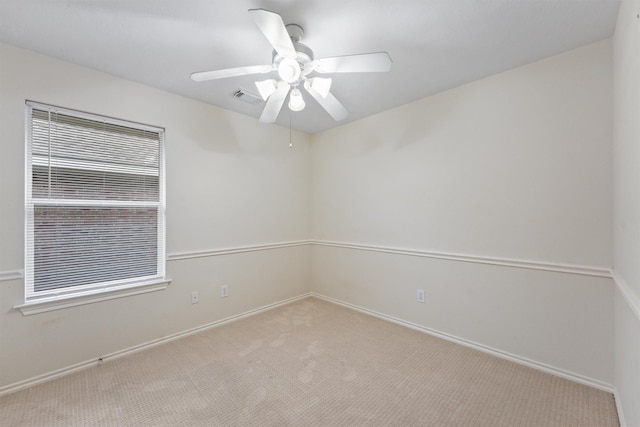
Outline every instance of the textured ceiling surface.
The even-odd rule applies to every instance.
[[[249,15],[248,9],[261,8],[280,13],[285,23],[296,23],[304,28],[303,43],[310,47],[317,58],[380,51],[388,52],[393,61],[390,73],[333,74],[332,92],[349,111],[348,119],[336,123],[310,96],[306,96],[307,106],[303,111],[292,113],[284,105],[276,123],[289,127],[290,114],[293,128],[309,133],[315,133],[419,99],[468,82],[612,36],[620,0],[236,0],[232,1],[210,0],[0,0],[0,41],[195,99],[258,118],[265,103],[250,104],[232,96],[240,88],[257,93],[254,82],[268,77],[263,75],[238,77],[197,83],[190,79],[191,72],[271,63],[272,48]]]

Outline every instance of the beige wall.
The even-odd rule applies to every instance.
[[[640,426],[640,217],[640,0],[622,0],[613,41],[614,51],[613,59],[614,73],[614,113],[615,117],[614,138],[614,218],[613,222],[614,254],[614,272],[617,284],[616,297],[615,344],[615,381],[618,397],[617,402],[622,407],[626,426]]]
[[[515,358],[605,388],[613,387],[614,291],[607,270],[611,267],[612,105],[610,41],[603,41],[442,93],[396,109],[313,136],[294,134],[294,149],[288,149],[288,129],[262,125],[254,119],[12,47],[0,44],[0,127],[2,131],[0,171],[0,389],[28,379],[308,292],[312,290]],[[22,302],[22,279],[2,280],[2,274],[23,268],[24,103],[25,98],[165,127],[167,131],[167,235],[168,273],[174,280],[167,290],[29,316],[10,308]],[[314,239],[320,244],[178,260],[170,255]],[[231,296],[224,301],[216,296],[220,284],[229,284]],[[415,289],[426,289],[426,304],[415,303]],[[190,291],[200,290],[201,303],[191,306]],[[327,246],[340,241],[343,247]]]
[[[304,240],[309,236],[309,136],[294,133],[294,149],[289,148],[288,129],[258,124],[257,120],[118,78],[5,45],[0,45],[0,147],[0,274],[0,278],[23,268],[24,162],[24,104],[26,99],[166,127],[167,221],[167,254],[171,260],[172,255]],[[173,281],[167,290],[28,316],[11,308],[23,302],[22,279],[0,280],[0,388],[21,381],[302,294],[309,291],[309,249],[306,245],[252,252],[168,261],[167,270]],[[230,297],[219,299],[221,284],[229,284]],[[200,291],[200,304],[191,305],[190,293]]]
[[[313,238],[342,245],[313,247],[314,292],[398,318],[523,359],[529,359],[563,372],[594,380],[606,389],[613,386],[613,286],[608,270],[611,266],[612,110],[611,42],[607,40],[505,72],[314,136],[312,147],[313,177]],[[590,267],[573,274],[553,270],[574,265]],[[417,288],[426,290],[426,303],[416,303]]]

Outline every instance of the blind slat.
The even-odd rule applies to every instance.
[[[121,120],[111,123],[109,118],[97,117],[88,119],[88,114],[74,115],[73,111],[56,108],[49,109],[28,104],[29,122],[27,172],[30,185],[27,196],[27,237],[26,300],[59,293],[72,294],[74,289],[85,293],[90,289],[102,290],[106,286],[115,286],[134,281],[164,276],[164,215],[163,132],[150,131],[148,127],[124,126]]]

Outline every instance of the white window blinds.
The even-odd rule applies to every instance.
[[[34,103],[27,101],[26,236],[26,301],[63,297],[134,286],[164,278],[165,269],[164,218],[164,190],[163,129]]]

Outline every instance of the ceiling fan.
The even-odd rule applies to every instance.
[[[278,79],[266,79],[255,83],[261,97],[267,101],[259,122],[268,123],[275,122],[288,94],[289,96],[289,108],[293,111],[299,111],[305,108],[305,102],[300,89],[300,85],[325,109],[334,120],[339,121],[347,118],[348,112],[330,91],[332,79],[310,75],[314,72],[321,74],[364,72],[386,72],[390,70],[392,61],[387,52],[379,52],[315,59],[312,50],[300,42],[303,34],[303,28],[295,24],[285,25],[279,14],[263,9],[250,9],[249,12],[256,24],[274,48],[271,64],[238,67],[218,70],[191,73],[191,79],[197,82],[253,74],[265,74],[276,70]]]

